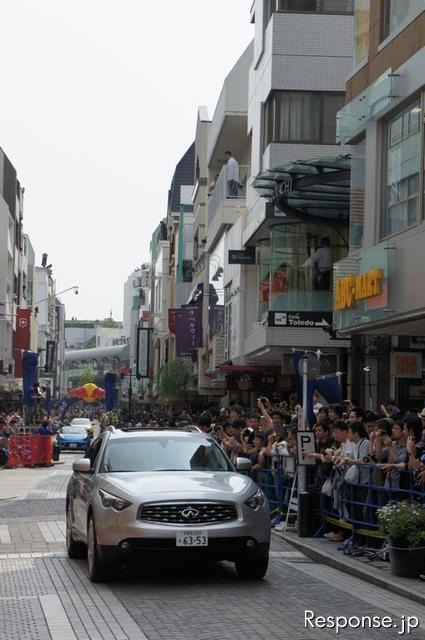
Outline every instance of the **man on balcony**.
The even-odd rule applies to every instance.
[[[232,198],[238,197],[239,183],[240,178],[239,175],[239,165],[236,159],[232,155],[231,151],[225,151],[224,156],[226,160],[226,168],[227,190],[227,197]]]

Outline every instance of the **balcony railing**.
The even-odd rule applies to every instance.
[[[223,167],[208,201],[208,226],[210,226],[216,215],[219,208],[223,201],[239,203],[238,202],[246,199],[246,188],[247,182],[250,176],[250,171],[251,167],[247,165],[239,165],[239,173],[240,181],[237,195],[229,195],[226,173],[226,166]]]

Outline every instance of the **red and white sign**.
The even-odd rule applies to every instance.
[[[22,309],[18,308],[16,318],[16,329],[14,343],[15,378],[22,378],[22,352],[25,350],[30,350],[30,336],[31,314],[31,309]]]

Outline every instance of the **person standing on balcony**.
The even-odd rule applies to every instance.
[[[225,151],[224,156],[226,160],[226,168],[227,190],[227,197],[232,198],[236,198],[238,195],[240,177],[239,176],[239,164],[233,156],[231,151]]]

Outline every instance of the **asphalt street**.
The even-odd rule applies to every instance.
[[[424,640],[425,608],[332,568],[317,564],[274,536],[269,572],[263,581],[239,582],[231,564],[201,565],[145,565],[117,568],[112,581],[104,585],[92,585],[87,577],[85,562],[67,560],[64,544],[65,523],[64,504],[65,492],[74,454],[61,454],[61,464],[46,468],[1,470],[0,476],[0,640],[207,640],[295,639],[300,640],[338,638],[362,640],[369,638],[387,640],[403,637]],[[336,616],[340,627],[351,616],[350,626],[336,630]],[[374,629],[360,628],[369,620],[375,620]],[[408,629],[406,624],[419,624],[420,628]]]

